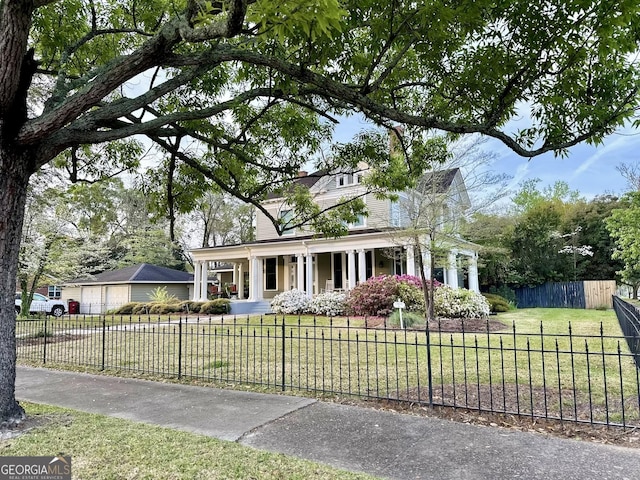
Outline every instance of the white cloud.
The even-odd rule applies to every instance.
[[[615,156],[616,153],[638,143],[638,139],[630,136],[619,136],[613,140],[606,141],[604,145],[598,147],[592,155],[582,162],[571,176],[572,180],[589,171],[594,164],[602,159],[609,159]]]

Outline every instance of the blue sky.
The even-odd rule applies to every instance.
[[[602,194],[611,194],[620,195],[628,189],[626,182],[615,167],[621,163],[640,164],[640,129],[628,127],[606,138],[603,144],[597,147],[583,143],[569,149],[568,156],[557,157],[550,153],[529,159],[521,157],[493,138],[484,144],[484,149],[495,153],[496,159],[491,168],[495,173],[505,173],[513,177],[509,189],[516,189],[522,181],[538,178],[542,181],[538,184],[540,188],[551,185],[560,180],[565,181],[572,190],[578,190],[581,195],[589,199]],[[340,118],[341,122],[336,129],[334,137],[336,141],[347,141],[360,130],[372,128],[360,115],[345,118]]]
[[[606,138],[603,144],[596,147],[585,143],[573,146],[565,157],[557,157],[550,153],[529,159],[522,158],[497,141],[489,142],[498,156],[493,168],[497,171],[513,175],[512,187],[524,180],[539,178],[541,186],[551,185],[560,180],[567,182],[571,190],[578,190],[584,197],[591,198],[597,195],[606,194],[620,195],[628,189],[626,181],[615,167],[621,163],[632,164],[640,163],[640,132],[629,127]]]

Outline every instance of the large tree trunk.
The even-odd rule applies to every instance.
[[[24,419],[24,411],[15,400],[16,350],[16,326],[15,297],[18,261],[24,212],[27,195],[27,188],[31,172],[29,167],[32,163],[25,152],[17,153],[4,142],[0,135],[0,306],[0,422],[15,423]]]
[[[34,5],[32,1],[0,1],[0,51],[3,55],[0,65],[0,423],[7,424],[16,423],[25,418],[24,411],[15,400],[16,350],[16,327],[15,296],[21,236],[29,179],[36,170],[37,164],[34,145],[30,147],[17,145],[15,139],[20,129],[27,120],[27,97],[30,84],[37,67],[33,49],[27,50],[27,42]]]

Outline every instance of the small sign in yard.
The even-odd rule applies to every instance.
[[[406,306],[404,302],[400,300],[398,300],[393,303],[393,307],[398,309],[399,311],[400,329],[404,329],[402,314],[402,308],[403,310]]]

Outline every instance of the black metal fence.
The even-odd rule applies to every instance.
[[[261,385],[269,388],[474,409],[484,411],[628,427],[640,427],[640,376],[627,345],[629,337],[621,337],[615,321],[598,325],[565,326],[562,331],[545,331],[541,323],[536,332],[518,332],[515,324],[500,331],[490,331],[494,321],[480,326],[462,322],[446,323],[439,323],[423,330],[403,330],[366,328],[363,321],[338,319],[242,318],[156,319],[102,317],[49,318],[17,321],[18,362],[129,372],[143,375],[196,379],[212,382]]]
[[[640,369],[640,312],[637,307],[623,300],[616,296],[613,296],[613,306],[622,331],[626,339],[630,351],[634,358],[636,366]]]

